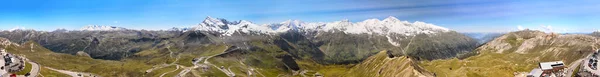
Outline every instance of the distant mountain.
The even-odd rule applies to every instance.
[[[369,19],[361,22],[353,23],[347,20],[338,21],[327,23],[307,23],[297,20],[290,20],[283,22],[275,24],[265,24],[259,25],[245,20],[235,21],[231,22],[224,19],[218,18],[207,17],[204,21],[197,26],[191,29],[203,31],[217,32],[222,34],[224,36],[229,36],[237,32],[253,34],[267,34],[282,33],[290,31],[309,32],[317,31],[318,32],[329,32],[340,31],[345,33],[356,34],[375,34],[384,35],[393,34],[412,35],[424,33],[425,34],[430,34],[442,32],[446,32],[451,31],[446,28],[440,27],[435,25],[422,22],[418,22],[410,23],[406,21],[401,21],[391,16],[383,20],[373,19]]]
[[[478,43],[481,44],[488,42],[495,39],[496,38],[503,35],[505,33],[480,33],[474,32],[471,32],[467,33],[462,33],[465,34],[467,36],[468,36],[477,40],[478,40]]]
[[[93,25],[89,25],[91,26],[86,26],[80,29],[80,30],[85,31],[110,31],[125,30],[129,30],[124,28],[119,27],[109,26],[105,26]]]

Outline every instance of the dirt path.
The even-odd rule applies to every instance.
[[[234,73],[230,71],[223,68],[221,68],[209,62],[208,60],[213,57],[216,56],[228,53],[228,52],[239,49],[240,48],[236,48],[234,49],[229,50],[222,52],[222,53],[210,56],[205,59],[204,64],[213,66],[213,67],[218,69],[223,72],[228,76],[230,77],[234,77],[236,75]]]
[[[186,67],[176,64],[175,63],[179,60],[180,56],[181,55],[177,55],[176,59],[173,63],[161,65],[156,66],[153,68],[146,70],[147,73],[152,72],[153,70],[162,68],[174,65],[178,66],[177,67],[177,69],[161,74],[160,77],[162,77],[167,74],[170,73],[174,72],[180,69],[184,69],[175,76],[179,76],[178,77],[184,76],[191,71],[191,69],[199,68],[200,66],[197,65],[197,62],[193,62],[194,66]],[[220,71],[225,73],[226,75],[231,77],[235,76],[235,73],[231,72],[231,70],[230,69],[220,68],[220,67],[209,62],[208,60],[216,56],[225,54],[235,50],[236,50],[240,49],[236,47],[237,48],[231,49],[229,49],[221,53],[213,55],[206,57],[201,57],[200,60],[204,60],[203,64],[209,65],[214,67],[215,68],[219,69]],[[173,51],[171,51],[170,46],[166,49],[170,52],[169,55],[171,57],[173,57]],[[256,71],[255,69],[254,71]],[[264,75],[262,76],[264,77]]]
[[[147,70],[146,69],[146,73],[149,73],[153,71],[154,70],[159,69],[170,66],[175,65],[177,65],[175,63],[180,59],[180,55],[177,55],[177,56],[174,62],[173,62],[169,64],[164,64],[152,66],[155,67]],[[173,51],[171,51],[170,46],[167,46],[167,50],[169,51],[169,57],[173,58],[173,57],[172,54],[173,56]]]
[[[200,67],[197,63],[204,59],[206,57],[201,57],[197,59],[200,61],[196,61],[192,62],[193,66],[187,67],[182,68],[184,69],[184,70],[180,72],[177,76],[179,77],[183,77],[188,73],[191,71],[193,70],[191,69],[195,69]]]
[[[231,77],[235,76],[235,73],[231,72],[231,70],[225,69],[224,68],[222,69],[219,67],[209,62],[208,60],[215,56],[216,56],[228,53],[229,52],[236,50],[240,49],[239,48],[235,48],[233,49],[229,49],[221,53],[209,56],[205,58],[206,57],[202,57],[198,60],[204,60],[203,64],[209,65],[214,67],[215,68],[219,69],[220,71],[225,73],[227,75]],[[191,69],[199,68],[200,66],[197,65],[197,62],[193,62],[194,66],[186,67],[179,65],[173,63],[169,65],[177,65],[179,70],[179,68],[180,66],[183,70],[176,75],[176,76],[180,77],[184,76],[191,71]],[[179,58],[179,54],[178,56],[175,62],[177,62]],[[169,48],[168,50],[171,52],[172,52]]]
[[[192,68],[190,67],[184,67],[183,69],[185,70],[182,70],[182,71],[178,73],[177,77],[183,77],[188,73],[190,72]]]
[[[179,70],[180,66],[178,64],[176,69],[172,71],[166,72],[160,75],[159,77],[163,77],[165,75],[169,73],[175,72],[175,71]]]
[[[152,66],[155,67],[147,70],[146,69],[146,73],[149,73],[153,71],[154,70],[159,69],[170,66],[171,65],[166,64],[163,64],[159,65]]]

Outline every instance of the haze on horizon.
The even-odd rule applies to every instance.
[[[231,21],[246,20],[259,24],[276,23],[282,22],[288,20],[300,20],[306,22],[330,22],[348,19],[353,22],[357,22],[372,18],[383,19],[389,16],[393,16],[401,20],[410,22],[421,21],[444,27],[461,32],[505,32],[528,28],[532,29],[550,31],[563,33],[568,32],[591,32],[600,29],[600,25],[596,24],[600,19],[600,1],[589,0],[563,1],[530,0],[526,1],[514,0],[491,0],[487,1],[475,0],[454,0],[448,1],[426,0],[397,1],[379,0],[358,0],[354,1],[338,0],[318,1],[320,0],[298,1],[293,0],[273,1],[262,0],[256,1],[234,0],[223,1],[215,0],[147,0],[143,1],[103,0],[65,0],[57,1],[35,0],[9,0],[7,1],[0,1],[0,30],[6,30],[16,28],[21,28],[50,31],[60,28],[71,30],[76,30],[88,25],[100,25],[115,26],[133,29],[147,29],[152,30],[165,29],[169,29],[173,27],[188,27],[195,26],[209,16],[217,18],[223,18]]]

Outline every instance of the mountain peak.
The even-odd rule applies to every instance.
[[[362,21],[364,22],[373,23],[380,22],[380,20],[375,18],[371,19],[369,19]]]
[[[340,22],[350,22],[350,20],[348,19],[344,19]]]
[[[207,20],[220,20],[220,18],[214,18],[210,16],[208,16],[205,18],[205,22]]]
[[[225,19],[218,18],[214,18],[210,16],[207,16],[203,22],[204,24],[209,25],[215,25],[219,26],[226,25],[226,21],[223,20]]]
[[[390,16],[386,18],[382,21],[387,22],[393,22],[400,21],[400,20],[393,16]]]
[[[93,25],[89,25],[87,26],[86,26],[82,28],[81,29],[81,30],[86,31],[106,31],[121,30],[126,30],[126,29],[121,27],[107,26]]]

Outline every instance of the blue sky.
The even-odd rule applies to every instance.
[[[152,30],[194,26],[204,20],[207,16],[223,18],[230,20],[248,20],[259,24],[276,23],[290,19],[308,22],[329,22],[347,19],[356,22],[372,18],[384,19],[389,16],[394,16],[399,19],[412,22],[421,21],[434,24],[461,32],[505,32],[518,30],[518,27],[559,32],[590,32],[600,29],[600,1],[596,0],[478,0],[307,0],[303,1],[293,0],[275,0],[271,1],[261,0],[57,0],[53,1],[47,0],[1,0],[0,5],[0,31],[18,27],[28,29],[44,30],[49,31],[61,28],[75,30],[87,25],[103,25],[116,26],[134,29],[148,29]]]

